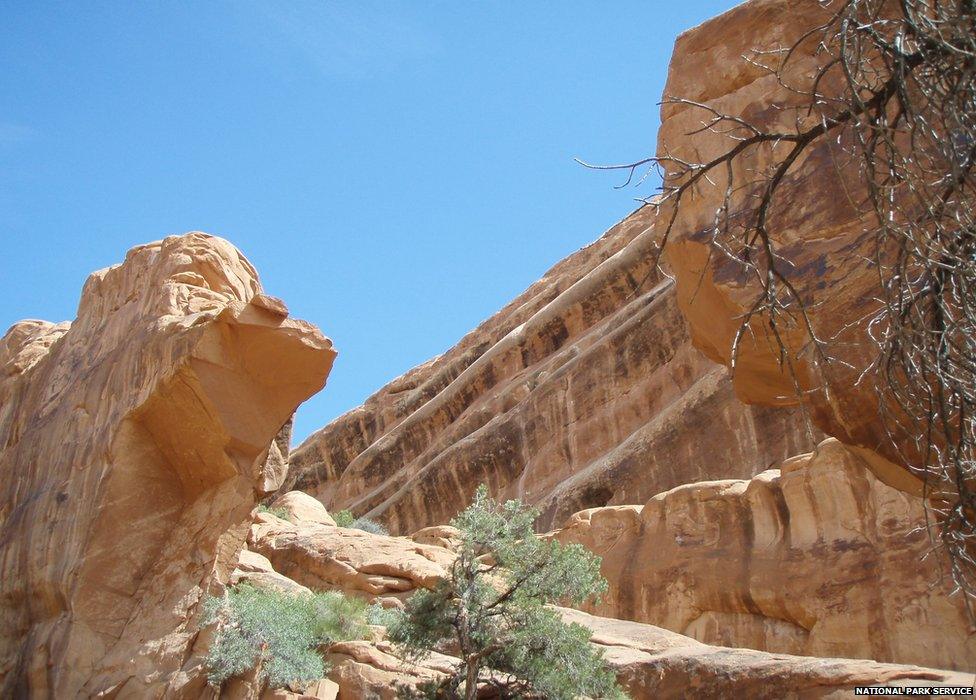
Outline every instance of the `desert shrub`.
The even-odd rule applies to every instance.
[[[477,697],[479,685],[494,684],[504,697],[541,697],[568,700],[582,696],[594,698],[622,697],[613,674],[598,651],[589,644],[589,630],[578,624],[567,624],[549,604],[564,601],[577,603],[605,591],[608,585],[599,573],[600,559],[578,544],[565,545],[536,537],[532,526],[539,513],[513,500],[500,505],[490,498],[486,487],[480,486],[471,505],[450,523],[460,530],[461,547],[447,577],[433,589],[417,591],[407,602],[404,611],[389,622],[389,638],[411,658],[422,658],[447,643],[458,649],[460,662],[442,682],[412,691],[403,688],[400,694],[451,699]]]
[[[365,531],[370,533],[384,536],[389,535],[389,531],[381,524],[369,518],[362,517],[353,521],[349,527]]]
[[[333,518],[336,522],[337,526],[347,528],[352,526],[352,524],[356,519],[350,510],[344,509],[333,514]]]
[[[321,640],[338,641],[368,638],[369,632],[367,614],[367,603],[361,599],[348,597],[337,591],[330,591],[315,594],[312,599],[315,610],[315,633]]]
[[[332,515],[338,527],[359,529],[373,534],[384,535],[389,535],[388,530],[381,524],[369,518],[364,517],[356,518],[349,509],[344,509]]]
[[[268,513],[285,520],[289,520],[289,512],[283,508],[273,508],[260,503],[257,508],[257,512],[262,513]]]
[[[224,597],[212,597],[205,600],[202,623],[216,625],[216,635],[207,658],[208,678],[212,685],[218,687],[231,678],[256,669],[258,682],[275,688],[322,678],[328,670],[317,650],[318,646],[336,641],[364,637],[368,631],[365,620],[365,603],[347,598],[336,591],[311,595],[295,595],[276,590],[260,589],[246,583],[228,588]]]
[[[399,618],[401,614],[399,610],[391,608],[385,608],[378,602],[369,606],[366,611],[366,620],[368,624],[389,627],[393,625]]]

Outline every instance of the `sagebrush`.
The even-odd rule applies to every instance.
[[[346,509],[339,511],[332,516],[338,527],[358,529],[374,534],[385,535],[389,535],[389,531],[381,524],[374,520],[364,517],[356,518],[350,510]]]
[[[284,520],[290,521],[289,513],[286,509],[278,507],[278,508],[267,506],[263,504],[259,504],[257,508],[257,513],[268,513]]]
[[[365,638],[368,632],[365,603],[333,591],[308,595],[295,595],[276,590],[262,589],[243,583],[229,588],[223,597],[211,597],[204,602],[203,625],[216,625],[216,635],[207,657],[208,681],[218,688],[228,679],[254,671],[258,682],[273,688],[313,681],[324,677],[328,669],[317,648],[338,641]]]

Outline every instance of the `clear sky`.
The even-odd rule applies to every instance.
[[[72,319],[84,279],[91,271],[116,263],[131,246],[192,229],[228,237],[256,264],[267,292],[284,299],[294,315],[315,322],[341,351],[326,389],[299,409],[297,440],[351,408],[395,376],[444,350],[539,277],[556,261],[598,237],[654,189],[614,190],[619,178],[582,169],[573,156],[604,163],[631,160],[653,153],[662,91],[676,34],[732,6],[732,0],[677,2],[316,2],[267,0],[62,2],[0,0],[0,327],[24,318]]]

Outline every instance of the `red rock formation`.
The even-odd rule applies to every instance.
[[[712,643],[815,655],[842,655],[965,668],[976,659],[964,612],[932,559],[921,560],[928,549],[918,480],[886,459],[876,394],[870,382],[856,383],[872,352],[859,320],[871,308],[873,293],[862,222],[846,196],[858,188],[848,172],[834,168],[835,146],[824,144],[799,161],[780,187],[783,204],[771,215],[771,229],[821,338],[832,338],[837,363],[825,369],[830,391],[817,393],[810,402],[819,426],[848,445],[836,441],[748,480],[798,450],[805,436],[798,413],[757,408],[798,404],[793,378],[779,367],[779,351],[758,320],[745,338],[734,381],[735,394],[751,406],[736,404],[724,374],[704,364],[692,345],[714,361],[729,365],[733,337],[756,292],[739,265],[710,249],[715,214],[724,191],[721,173],[689,194],[678,216],[666,256],[677,280],[674,288],[647,269],[667,216],[656,218],[651,208],[636,212],[594,244],[557,265],[546,277],[442,356],[408,373],[311,438],[293,456],[295,482],[327,503],[382,517],[397,532],[447,521],[481,480],[501,496],[517,496],[543,507],[542,526],[557,524],[575,507],[602,506],[574,518],[559,536],[584,542],[605,556],[612,597],[600,611],[663,625]],[[682,35],[676,45],[667,92],[770,127],[793,116],[780,108],[799,99],[744,56],[753,48],[787,47],[831,8],[798,0],[753,0]],[[685,104],[664,106],[658,153],[705,161],[731,147],[727,136],[701,130],[703,111]],[[811,388],[819,382],[798,334],[786,338],[796,354],[799,383]],[[763,171],[772,156],[767,148],[735,162],[738,175]],[[796,75],[813,74],[815,41],[792,58]],[[739,211],[749,205],[751,193],[743,191],[733,200]]]
[[[769,220],[769,231],[782,262],[780,266],[800,296],[818,337],[827,343],[828,364],[815,358],[802,325],[780,322],[780,330],[793,358],[794,375],[780,365],[780,347],[770,333],[767,316],[755,316],[742,340],[734,380],[736,394],[747,403],[789,405],[797,403],[796,379],[809,394],[815,422],[826,433],[862,450],[867,465],[885,482],[909,492],[921,493],[920,481],[888,460],[897,460],[879,416],[878,392],[871,375],[860,377],[877,353],[867,333],[866,320],[876,309],[880,293],[871,244],[871,226],[855,203],[864,199],[864,187],[855,168],[840,166],[849,161],[836,137],[816,141],[783,178]],[[828,56],[811,36],[791,54],[784,86],[777,77],[748,59],[756,51],[791,46],[836,10],[833,6],[801,0],[751,0],[681,35],[675,45],[664,95],[705,104],[722,113],[742,118],[763,129],[792,131],[796,114],[789,107],[805,104],[796,87],[806,87]],[[678,303],[690,326],[694,345],[715,361],[730,365],[733,340],[760,289],[738,260],[712,244],[716,213],[726,192],[726,171],[720,167],[683,197],[665,255],[676,278]],[[721,130],[701,129],[712,115],[688,103],[663,105],[657,153],[694,162],[706,162],[732,149],[738,142]],[[738,185],[758,179],[784,151],[754,147],[737,157],[732,168]],[[752,210],[757,200],[753,189],[738,186],[732,200],[730,218]],[[663,208],[656,228],[659,237],[671,215],[670,204]]]
[[[658,495],[642,506],[595,508],[574,515],[554,537],[564,542],[578,542],[602,557],[602,572],[611,584],[608,595],[593,610],[600,614],[656,624],[711,644],[822,657],[854,657],[966,670],[976,665],[976,639],[971,635],[968,615],[936,556],[925,557],[931,548],[920,499],[884,485],[867,470],[861,460],[835,439],[827,439],[811,454],[798,456],[750,480],[728,480],[688,484]]]
[[[283,303],[262,294],[255,270],[228,242],[198,232],[132,248],[122,264],[91,274],[84,288],[76,320],[70,325],[29,321],[16,324],[0,341],[0,624],[0,694],[63,698],[103,694],[136,697],[201,690],[205,681],[197,671],[183,671],[196,630],[193,621],[197,601],[213,583],[225,582],[236,564],[253,505],[263,490],[280,484],[265,467],[270,443],[299,403],[323,386],[335,355],[329,340],[307,323],[288,319]]]
[[[618,674],[618,680],[633,700],[653,700],[657,698],[753,698],[757,699],[851,697],[854,687],[866,685],[942,685],[973,686],[973,674],[952,672],[862,660],[800,657],[741,649],[729,649],[701,644],[689,638],[654,626],[588,615],[582,612],[566,610],[563,618],[586,626],[592,631],[591,642],[604,649],[607,661]]]
[[[864,451],[829,440],[816,452],[764,469],[812,446],[815,438],[800,411],[739,403],[723,368],[735,327],[752,293],[736,270],[707,255],[716,192],[700,190],[682,213],[668,254],[676,285],[649,269],[660,231],[651,209],[642,209],[566,260],[449,351],[404,375],[308,440],[292,457],[293,472],[283,485],[289,417],[297,404],[323,385],[334,355],[330,342],[261,291],[254,270],[228,243],[199,233],[134,248],[124,263],[89,278],[74,324],[19,323],[0,343],[0,695],[207,697],[202,660],[208,637],[196,628],[196,606],[204,594],[240,580],[296,593],[329,587],[392,604],[445,574],[458,534],[441,525],[466,504],[478,482],[542,507],[544,528],[583,508],[556,537],[585,543],[603,556],[612,594],[601,611],[666,625],[676,631],[567,610],[564,615],[589,627],[632,697],[827,697],[864,683],[973,683],[969,675],[859,660],[789,656],[777,652],[861,656],[955,667],[971,666],[976,654],[958,603],[947,596],[933,563],[920,560],[926,546],[914,481],[870,452],[879,442],[876,404],[842,369],[832,376],[834,401],[814,401],[820,426]],[[775,213],[776,234],[825,337],[862,312],[868,300],[856,216],[843,206],[844,178],[824,176],[829,152],[817,151],[783,185],[791,210]],[[680,37],[672,66],[668,92],[772,122],[790,96],[740,58],[751,47],[789,43],[823,8],[798,0],[754,0]],[[379,638],[332,646],[333,676],[302,690],[322,697],[392,696],[394,681],[434,678],[453,659],[437,655],[423,666],[408,666]],[[796,402],[758,326],[755,341],[748,339],[733,389],[749,403],[779,405]],[[319,504],[292,492],[275,503],[294,523],[267,513],[248,518],[257,499],[298,486],[336,508],[384,519],[397,533],[421,529],[411,540],[339,528]],[[687,107],[667,106],[661,147],[698,156],[723,147],[714,135],[686,136],[700,121]],[[863,365],[863,333],[853,327],[846,359]],[[236,679],[226,696],[254,691],[245,679]],[[746,645],[778,652],[710,646]],[[798,56],[801,71],[815,59]]]
[[[653,215],[648,208],[632,214],[594,243],[560,262],[538,282],[443,355],[399,377],[360,406],[319,431],[293,452],[287,489],[298,488],[317,496],[332,509],[350,508],[357,514],[381,518],[396,533],[444,523],[466,504],[478,483],[487,482],[496,494],[521,498],[544,509],[540,527],[548,527],[583,507],[643,501],[660,491],[689,481],[725,477],[748,477],[775,462],[812,446],[813,441],[799,412],[745,406],[734,399],[726,373],[692,348],[669,281],[651,273]]]
[[[634,700],[657,700],[663,698],[797,698],[850,697],[857,685],[947,685],[972,686],[973,675],[862,660],[808,658],[710,646],[654,626],[593,616],[574,610],[562,610],[564,618],[592,630],[591,643],[601,650],[628,696]],[[336,697],[340,700],[356,700],[365,697],[393,700],[397,697],[395,684],[410,685],[435,678],[457,660],[437,654],[420,666],[404,663],[390,644],[381,641],[377,643],[355,642],[336,645],[327,656],[334,665],[330,677],[339,683]]]
[[[563,618],[591,629],[591,642],[600,649],[630,697],[637,700],[687,697],[690,693],[707,698],[752,697],[763,698],[848,696],[855,685],[941,685],[971,685],[975,679],[969,674],[863,660],[802,657],[712,646],[689,637],[651,625],[590,615],[576,610],[562,609]],[[290,523],[265,513],[257,515],[249,539],[251,546],[267,553],[275,562],[245,551],[238,576],[261,574],[249,579],[255,584],[290,590],[284,571],[317,588],[342,590],[355,595],[391,600],[388,596],[404,596],[446,574],[452,555],[440,547],[418,546],[412,538],[374,535],[323,524],[321,515],[295,515]],[[318,682],[289,692],[267,693],[265,697],[293,698],[310,696],[327,700],[372,697],[395,700],[398,685],[411,686],[438,678],[458,663],[458,659],[437,652],[419,662],[404,660],[400,651],[386,640],[382,628],[375,627],[373,639],[336,643],[325,649],[333,685]],[[253,698],[254,685],[240,679],[225,686],[222,698]],[[902,493],[881,486],[895,501],[906,498]],[[613,507],[591,511],[595,515],[625,509]],[[842,518],[834,529],[841,531],[850,524]],[[930,640],[930,628],[919,630],[924,641]],[[797,536],[809,534],[801,524]],[[776,529],[769,521],[769,533]]]
[[[259,513],[248,537],[248,549],[267,558],[275,571],[313,590],[335,590],[371,600],[390,597],[392,603],[421,587],[431,587],[444,576],[454,557],[452,552],[442,547],[422,544],[410,539],[373,534],[356,529],[339,527],[316,520],[298,519],[293,523],[267,513]]]

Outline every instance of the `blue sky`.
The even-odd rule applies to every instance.
[[[619,179],[576,166],[572,157],[616,163],[652,153],[669,57],[676,34],[734,5],[731,0],[682,2],[249,2],[57,2],[0,0],[0,288],[2,329],[22,318],[72,319],[84,279],[92,271],[117,262],[136,244],[195,229],[228,237],[256,264],[267,292],[285,300],[295,316],[316,322],[341,352],[326,389],[298,411],[297,439],[361,402],[387,381],[447,348],[565,256],[589,242],[634,208],[634,198],[653,190],[613,190]]]

